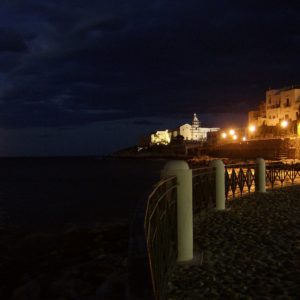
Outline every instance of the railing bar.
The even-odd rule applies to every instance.
[[[155,185],[153,190],[148,197],[149,198],[151,198],[153,194],[155,194],[158,188],[160,188],[163,184],[167,184],[166,183],[175,179],[176,179],[176,176],[171,176],[173,177],[169,177],[166,179],[162,179]]]
[[[194,178],[200,176],[208,175],[212,175],[216,173],[215,172],[211,172],[203,173],[205,172],[201,173],[197,173],[195,174],[193,173],[192,177]]]
[[[205,170],[211,169],[214,169],[214,167],[201,167],[197,168],[193,168],[190,170],[194,171]]]
[[[154,188],[154,189],[150,194],[148,197],[146,209],[146,215],[147,217],[147,213],[149,210],[150,202],[152,202],[148,200],[152,198],[153,198],[154,194],[155,195],[159,188],[160,188],[164,185],[163,184],[169,183],[167,182],[172,181],[177,178],[175,177],[177,176],[173,176],[166,179],[162,180],[160,180]]]
[[[160,203],[165,197],[169,192],[170,191],[171,191],[177,188],[177,185],[173,185],[173,186],[167,189],[158,199],[156,203],[152,208],[153,213],[150,214],[148,218],[148,220],[152,218],[153,214],[154,212],[155,214],[156,209]],[[148,215],[148,210],[146,210],[146,215]],[[150,198],[149,201],[151,201]]]

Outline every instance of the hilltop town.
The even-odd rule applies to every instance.
[[[211,128],[201,127],[201,123],[196,113],[194,113],[191,124],[186,123],[173,130],[159,130],[148,135],[140,138],[136,147],[120,151],[116,154],[117,156],[154,157],[191,157],[207,155],[217,157],[232,157],[248,159],[260,156],[271,159],[300,159],[300,86],[292,86],[279,89],[270,89],[266,91],[265,99],[256,109],[248,112],[248,123],[245,127],[239,128]]]

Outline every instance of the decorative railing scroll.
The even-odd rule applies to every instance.
[[[255,183],[256,179],[255,170],[255,164],[246,164],[242,165],[225,165],[225,194],[227,200],[242,196],[246,193],[250,193],[255,191]],[[296,183],[300,183],[300,164],[284,164],[281,162],[274,162],[266,164],[266,187],[272,189],[277,187],[281,187],[292,184]]]
[[[194,214],[200,212],[205,211],[215,206],[215,169],[211,167],[201,168],[193,169],[193,208]]]
[[[235,165],[225,165],[225,192],[226,200],[233,199],[237,197],[243,196],[245,193],[249,193],[255,191],[255,164],[237,164]]]
[[[144,226],[147,243],[149,262],[151,271],[152,283],[156,300],[165,299],[165,293],[170,272],[175,265],[177,256],[177,181],[175,176],[164,180],[159,181],[148,198]]]
[[[266,165],[266,185],[273,189],[273,188],[296,183],[300,183],[300,164],[285,164],[278,162],[274,163],[270,163]]]

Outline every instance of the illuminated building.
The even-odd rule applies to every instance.
[[[200,127],[200,122],[195,113],[192,121],[192,125],[186,123],[179,127],[178,130],[161,130],[151,134],[150,139],[150,145],[168,145],[171,141],[172,138],[176,138],[179,134],[180,135],[182,136],[184,140],[189,141],[206,141],[208,132],[215,132],[219,130],[219,128],[206,128]]]
[[[207,133],[210,132],[218,131],[220,129],[218,128],[204,128],[200,126],[201,124],[195,112],[193,117],[192,124],[192,125],[189,124],[185,124],[179,127],[179,135],[183,136],[184,140],[197,141],[205,141],[207,138]]]
[[[284,119],[290,122],[297,122],[300,118],[300,86],[291,87],[280,89],[271,89],[266,92],[266,100],[258,108],[258,110],[249,112],[248,115],[249,126],[254,126],[259,127],[263,125],[270,126],[279,126]]]
[[[162,145],[168,145],[170,143],[171,139],[171,135],[172,133],[167,130],[163,130],[165,131],[157,131],[156,133],[152,134],[151,135],[151,144]]]

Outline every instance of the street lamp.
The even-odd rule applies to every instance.
[[[248,129],[249,133],[249,138],[254,138],[254,137],[256,130],[256,126],[254,125],[249,125]]]
[[[250,125],[249,128],[248,128],[251,133],[254,133],[256,130],[256,126],[254,125]]]
[[[235,130],[231,129],[230,128],[229,133],[232,137],[233,136],[235,135]]]
[[[288,124],[289,124],[287,120],[283,120],[282,122],[281,120],[280,126],[283,128],[287,128]]]

